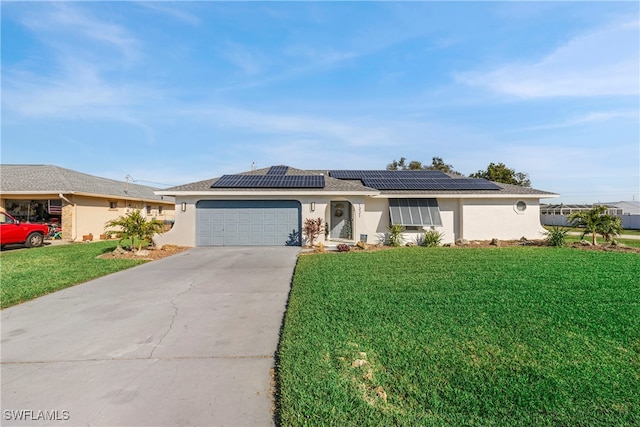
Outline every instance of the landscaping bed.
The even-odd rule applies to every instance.
[[[99,258],[104,259],[135,259],[152,261],[164,258],[190,249],[190,247],[173,245],[163,245],[162,248],[150,247],[144,249],[142,253],[138,255],[135,251],[123,250],[115,250],[99,255]]]

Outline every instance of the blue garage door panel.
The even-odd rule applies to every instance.
[[[262,246],[301,245],[300,231],[301,227],[301,202],[290,200],[246,200],[242,201],[234,200],[202,200],[196,203],[196,246],[238,246],[249,245]]]

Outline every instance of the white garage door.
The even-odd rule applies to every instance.
[[[285,200],[272,201],[268,200],[202,200],[197,202],[196,239],[197,246],[280,246],[284,245],[301,246],[301,205],[299,201]]]

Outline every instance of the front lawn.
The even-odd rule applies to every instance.
[[[637,253],[613,253],[572,249],[517,247],[489,249],[453,248],[406,248],[373,252],[301,256],[296,269],[278,354],[277,371],[277,414],[282,425],[481,425],[485,426],[620,425],[640,424],[640,258]]]
[[[1,308],[5,308],[64,288],[141,264],[144,260],[116,259],[97,259],[96,257],[106,252],[112,251],[116,248],[117,241],[107,241],[92,243],[82,243],[29,249],[25,250],[3,251],[0,255],[1,284],[0,301]]]

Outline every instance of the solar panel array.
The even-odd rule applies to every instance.
[[[325,184],[324,176],[320,175],[275,175],[224,175],[211,185],[211,188],[324,188]]]
[[[445,191],[450,190],[497,190],[501,188],[485,179],[457,179],[453,178],[441,179],[419,178],[395,179],[365,178],[362,181],[365,186],[381,190],[441,190]]]
[[[286,175],[286,174],[288,170],[288,166],[273,166],[267,171],[267,175],[275,175],[279,176]]]
[[[383,170],[334,170],[329,171],[329,175],[334,178],[352,180],[361,180],[366,178],[377,179],[386,179],[427,178],[432,178],[436,179],[440,178],[445,179],[450,177],[442,171],[436,170]]]
[[[414,170],[404,171],[382,170],[333,170],[328,173],[332,178],[351,180],[361,180],[363,185],[380,190],[431,190],[435,191],[470,190],[499,190],[500,187],[485,179],[458,178],[453,178],[441,171],[435,170]]]

